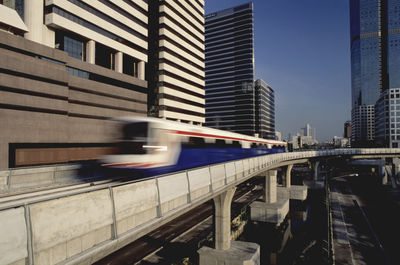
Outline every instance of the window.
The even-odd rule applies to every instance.
[[[96,42],[95,54],[95,64],[110,69],[114,69],[115,65],[114,56],[114,50],[111,49],[101,44]]]
[[[198,137],[189,137],[189,139],[188,143],[184,144],[183,145],[184,148],[193,149],[198,149],[205,148],[205,142],[204,138]]]
[[[126,54],[123,54],[123,73],[129,75],[136,77],[138,77],[138,61],[136,60],[132,57]]]
[[[225,140],[220,139],[216,139],[215,144],[216,147],[219,148],[224,148],[225,146]]]
[[[60,31],[56,31],[55,42],[55,48],[62,50],[68,53],[68,55],[72,57],[77,59],[84,60],[86,59],[85,50],[86,52],[86,46],[84,41],[78,37],[76,36],[70,35],[64,32]]]
[[[24,4],[25,0],[0,0],[0,4],[4,5],[12,9],[16,10],[16,11],[23,20],[24,18]]]
[[[143,146],[147,144],[148,127],[148,123],[143,122],[141,123],[133,123],[125,125],[122,129],[122,140],[120,143],[120,153],[125,154],[145,154],[146,152]]]

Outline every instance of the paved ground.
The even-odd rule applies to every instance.
[[[383,195],[388,192],[380,188],[378,183],[370,176],[362,176],[358,177],[341,177],[330,181],[333,233],[334,243],[333,247],[334,251],[334,264],[399,264],[394,261],[395,258],[387,250],[395,241],[390,242],[391,239],[386,237],[384,242],[381,237],[383,231],[389,231],[397,227],[384,227],[384,223],[390,210],[386,208],[388,202],[382,199]],[[393,199],[388,197],[389,201]]]

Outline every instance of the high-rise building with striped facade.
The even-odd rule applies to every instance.
[[[254,79],[254,56],[253,3],[246,4],[209,14],[205,16],[206,70],[206,126],[251,135],[255,135],[255,102]]]
[[[149,113],[158,117],[201,125],[205,120],[204,75],[204,0],[13,0],[0,0],[0,88],[0,132],[0,168],[56,163],[92,159],[110,150],[109,141],[116,136],[111,118],[121,116],[145,116]]]
[[[267,139],[275,139],[275,102],[274,91],[265,81],[261,79],[257,79],[255,82],[255,130],[259,137]]]
[[[204,0],[163,0],[161,1],[149,1],[149,34],[149,60],[147,73],[149,90],[148,104],[149,108],[149,115],[172,120],[199,125],[203,124],[205,120],[204,79]]]

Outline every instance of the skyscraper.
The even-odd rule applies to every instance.
[[[389,88],[400,88],[400,0],[350,0],[351,44],[352,97],[352,137],[353,145],[368,145],[372,144],[375,137],[375,104],[379,98],[380,94]]]
[[[343,137],[346,138],[351,138],[351,121],[346,121],[344,124],[344,132]]]
[[[206,15],[205,20],[205,33],[206,53],[205,57],[206,75],[206,126],[250,135],[254,135],[255,131],[255,108],[254,73],[254,56],[253,3],[249,3],[239,6],[223,10]]]
[[[167,119],[200,125],[205,122],[204,77],[204,0],[194,0],[177,1],[171,0],[153,1],[148,1],[149,5],[149,59],[147,75],[149,90],[148,105],[149,103],[149,115]]]
[[[259,137],[267,139],[275,139],[275,109],[274,90],[265,82],[261,79],[257,79],[255,82],[255,130]]]

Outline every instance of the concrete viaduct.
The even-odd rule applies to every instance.
[[[312,162],[317,173],[319,160],[334,157],[343,157],[351,159],[394,158],[400,157],[400,149],[337,149],[335,150],[298,152],[275,154],[217,164],[161,176],[150,179],[113,184],[105,188],[100,188],[76,194],[0,208],[0,264],[41,264],[90,264],[104,257],[186,212],[213,198],[215,206],[215,248],[204,247],[199,250],[200,264],[259,264],[260,249],[256,243],[231,241],[230,206],[237,185],[255,176],[265,176],[265,186],[263,200],[254,202],[251,206],[251,219],[256,221],[280,223],[289,211],[289,199],[305,199],[307,195],[307,188],[303,186],[292,186],[290,182],[290,174],[292,166],[297,163]],[[284,169],[283,179],[284,187],[277,187],[277,168]],[[10,179],[6,172],[0,172],[0,177]],[[277,188],[286,195],[278,199]]]

